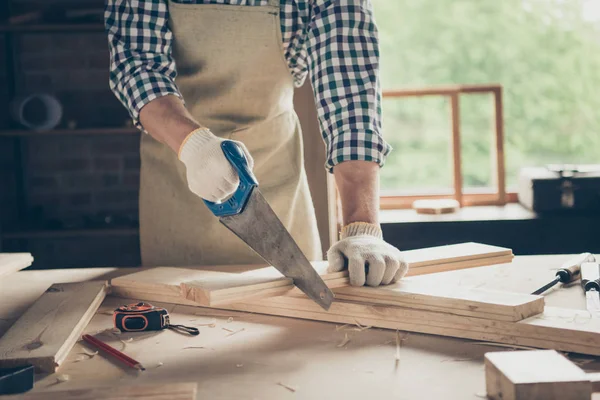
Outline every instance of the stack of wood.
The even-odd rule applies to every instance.
[[[544,297],[456,286],[434,287],[409,277],[394,285],[374,288],[348,286],[346,273],[325,274],[326,263],[315,263],[315,268],[321,272],[324,280],[334,291],[336,298],[329,311],[325,311],[292,286],[290,281],[271,268],[253,269],[234,267],[230,273],[218,272],[213,268],[192,269],[172,268],[156,268],[135,273],[111,280],[111,294],[128,298],[251,312],[290,317],[432,334],[589,354],[600,355],[600,320],[593,320],[587,312],[578,310],[544,307]],[[508,249],[472,243],[404,252],[412,268],[409,275],[446,271],[472,267],[506,263],[512,260],[512,251]]]

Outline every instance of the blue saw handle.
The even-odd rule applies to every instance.
[[[253,189],[258,186],[258,182],[250,169],[244,152],[241,147],[231,140],[226,140],[221,143],[221,147],[226,157],[238,174],[240,182],[238,187],[231,197],[220,203],[211,202],[203,199],[204,202],[213,214],[218,217],[236,215],[242,212],[248,200]]]

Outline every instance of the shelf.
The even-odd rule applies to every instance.
[[[138,134],[139,130],[135,128],[95,128],[91,129],[57,129],[44,131],[24,130],[0,130],[0,136],[16,137],[21,136],[40,136],[63,135],[125,135]]]
[[[25,239],[48,238],[54,238],[85,237],[116,236],[133,236],[139,234],[139,228],[134,228],[124,227],[122,228],[107,228],[85,229],[73,229],[51,230],[29,230],[9,232],[4,232],[0,234],[1,239],[5,240],[10,239]]]
[[[103,32],[105,29],[104,25],[100,23],[90,23],[86,24],[82,23],[60,24],[5,24],[0,24],[0,33],[6,32],[23,33],[33,33],[56,32]]]

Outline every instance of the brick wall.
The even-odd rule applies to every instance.
[[[137,226],[139,174],[139,134],[119,135],[40,135],[10,139],[0,137],[0,224],[4,231],[32,229],[90,229],[106,227],[128,227]],[[59,127],[94,128],[131,126],[128,114],[108,88],[109,60],[106,35],[101,32],[69,33],[20,34],[13,39],[18,53],[16,81],[17,96],[37,92],[48,92],[56,96],[63,104],[63,119]],[[139,265],[139,242],[136,234],[100,233],[57,238],[51,235],[3,239],[1,251],[30,251],[35,256],[35,268],[100,266],[109,265]],[[23,178],[25,193],[26,220],[16,220],[16,174],[15,150],[19,139],[23,160]],[[0,118],[0,129],[15,128],[14,123]],[[8,116],[6,104],[0,104],[2,117]]]

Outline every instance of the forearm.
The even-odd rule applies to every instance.
[[[379,223],[378,217],[379,209],[379,166],[376,162],[362,161],[346,161],[336,165],[333,169],[336,184],[340,197],[342,205],[342,216],[344,225],[354,222],[366,222],[375,224]]]
[[[180,99],[177,96],[167,95],[155,99],[151,101],[142,108],[140,112],[140,120],[141,124],[148,133],[156,139],[170,147],[173,151],[178,152],[183,141],[191,132],[198,128],[202,127],[190,114]]]

